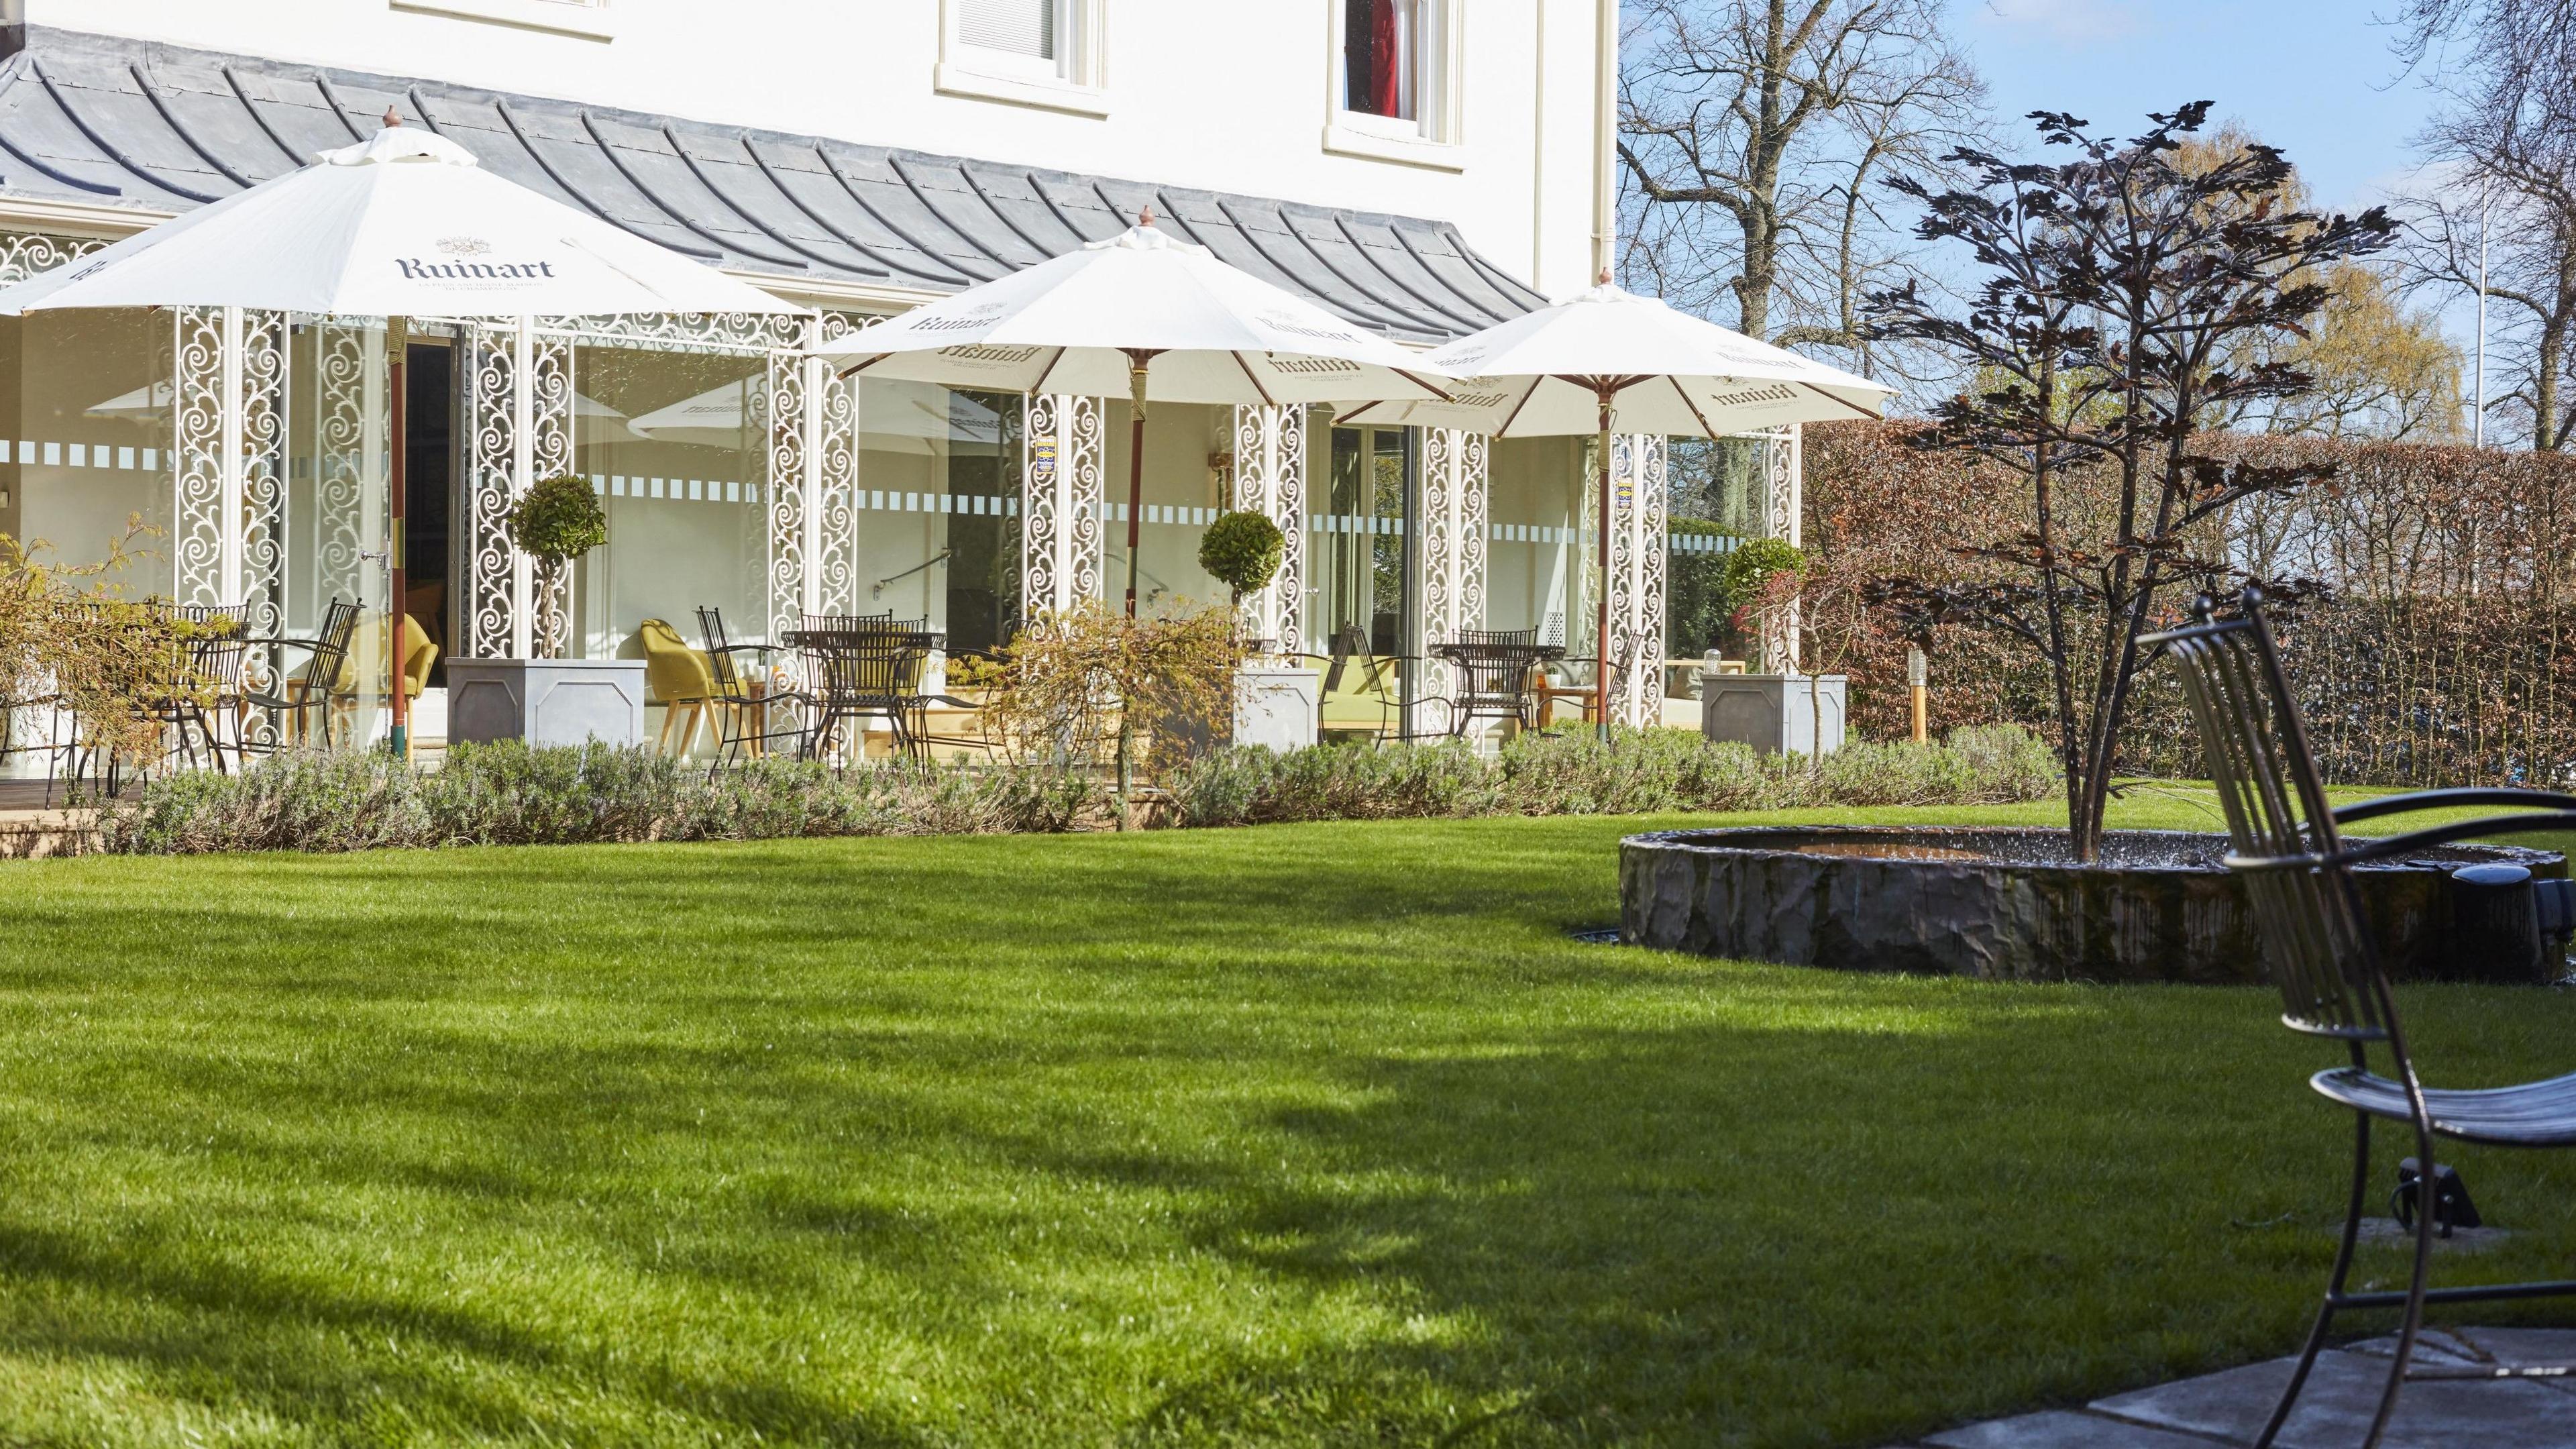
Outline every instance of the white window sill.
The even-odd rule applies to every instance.
[[[1105,89],[1066,81],[997,75],[944,60],[934,67],[934,89],[938,94],[1001,102],[1105,119],[1110,113],[1108,95]]]
[[[1453,143],[1432,140],[1417,134],[1406,135],[1389,134],[1337,120],[1325,126],[1322,149],[1328,153],[1397,163],[1452,172],[1462,172],[1467,167],[1463,148]]]
[[[602,41],[613,40],[615,29],[605,6],[569,3],[564,0],[387,0],[393,10],[455,17]]]

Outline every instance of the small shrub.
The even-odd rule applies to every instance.
[[[421,772],[374,751],[297,752],[275,757],[233,776],[193,772],[150,783],[136,799],[111,802],[99,821],[105,850],[129,854],[173,854],[288,849],[327,852],[377,848],[967,833],[1053,833],[1097,825],[1106,815],[1106,790],[1091,774],[1042,763],[965,767],[901,761],[835,773],[815,762],[768,757],[709,778],[702,769],[634,747],[537,747],[503,742],[452,747],[441,769]]]
[[[138,798],[109,802],[99,821],[105,850],[136,854],[868,836],[1063,832],[1102,827],[1114,814],[1109,786],[1096,770],[1036,758],[969,765],[894,761],[834,772],[815,762],[769,757],[717,774],[634,747],[537,747],[505,742],[452,747],[441,769],[420,772],[379,752],[357,750],[282,754],[238,774],[186,773],[148,783]],[[1489,759],[1462,742],[1327,745],[1280,755],[1260,746],[1213,751],[1180,765],[1169,778],[1170,823],[1194,828],[1299,821],[1750,811],[1808,806],[1998,803],[2050,797],[2062,782],[2045,744],[2012,726],[1957,731],[1944,746],[1851,744],[1819,767],[1676,731],[1622,732],[1606,745],[1588,728],[1520,735]]]

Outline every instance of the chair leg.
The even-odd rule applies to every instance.
[[[2432,1134],[2419,1099],[2415,1124],[2418,1146],[2419,1175],[2415,1251],[2406,1306],[2393,1361],[2376,1412],[2361,1449],[2376,1448],[2396,1408],[2411,1355],[2421,1328],[2432,1244],[2435,1234],[2436,1176]]]
[[[2354,1162],[2345,1222],[2325,1296],[2292,1375],[2263,1430],[2254,1441],[2254,1449],[2269,1449],[2290,1415],[2330,1331],[2337,1310],[2335,1301],[2343,1293],[2356,1246],[2362,1214],[2366,1207],[2371,1134],[2369,1115],[2356,1111]]]

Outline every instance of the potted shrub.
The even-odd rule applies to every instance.
[[[514,504],[504,520],[513,543],[536,561],[537,587],[531,603],[537,615],[531,630],[534,659],[451,659],[448,664],[448,730],[451,741],[524,740],[532,744],[638,744],[643,738],[646,663],[640,658],[563,658],[572,631],[569,592],[571,563],[608,542],[607,514],[591,482],[575,474],[537,480]]]
[[[1290,655],[1295,641],[1256,639],[1243,642],[1248,655],[1238,667],[1233,739],[1238,744],[1261,744],[1282,750],[1314,743],[1317,731],[1317,677],[1314,671],[1297,665]],[[1240,510],[1222,514],[1208,526],[1199,550],[1201,568],[1230,590],[1234,627],[1241,632],[1243,598],[1270,586],[1284,563],[1286,539],[1276,522],[1258,511]]]

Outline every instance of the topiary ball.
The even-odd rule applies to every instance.
[[[1807,565],[1802,551],[1784,540],[1773,538],[1744,539],[1727,555],[1720,585],[1726,608],[1732,614],[1756,603],[1770,578],[1781,574],[1802,575]]]
[[[1256,511],[1244,510],[1223,513],[1206,528],[1197,557],[1203,570],[1238,595],[1256,592],[1270,584],[1284,561],[1285,539],[1280,529],[1270,518]]]
[[[566,562],[608,542],[607,516],[589,481],[576,475],[560,475],[539,480],[511,507],[506,520],[510,538],[521,551],[553,564]]]

